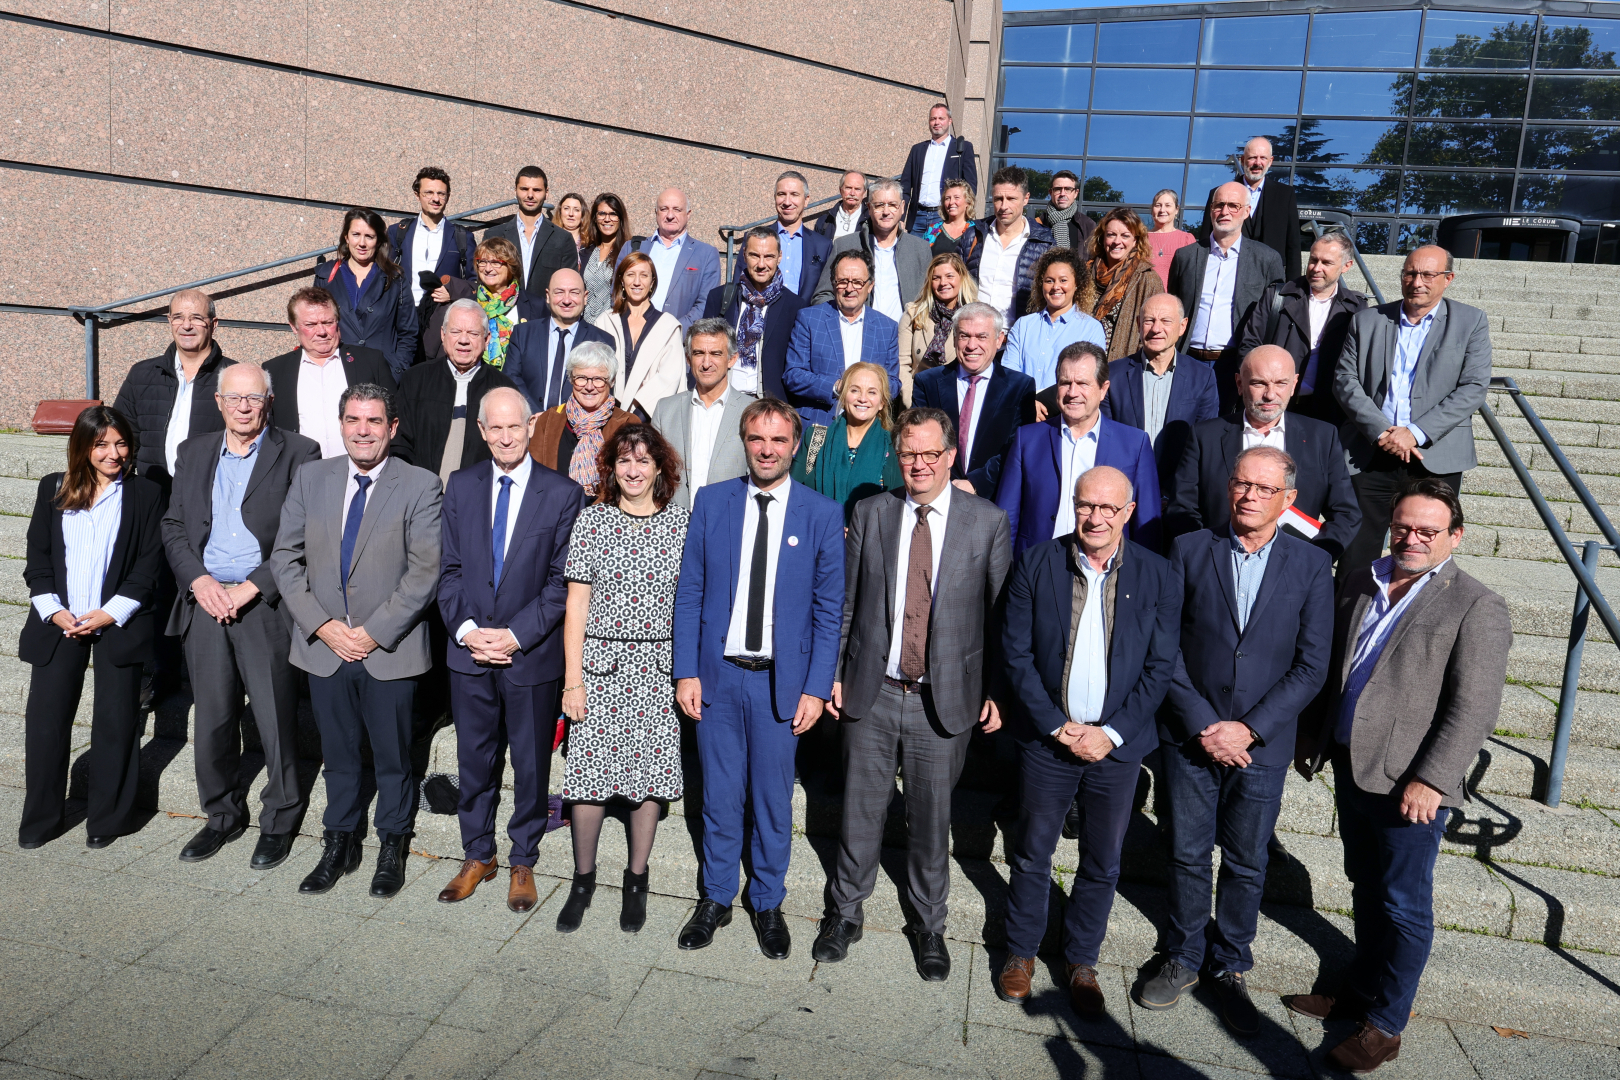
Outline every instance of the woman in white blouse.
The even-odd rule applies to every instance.
[[[31,610],[19,637],[19,658],[33,666],[25,719],[25,799],[19,827],[19,847],[38,848],[63,833],[73,724],[88,666],[94,656],[94,687],[86,826],[88,847],[101,848],[135,829],[141,725],[139,699],[143,663],[151,657],[155,632],[154,597],[162,560],[160,489],[152,481],[127,474],[134,461],[135,441],[130,423],[115,409],[97,405],[82,411],[69,437],[67,470],[42,478],[28,532],[25,577],[31,596]]]
[[[598,316],[594,324],[612,337],[620,365],[613,395],[623,409],[637,414],[644,422],[650,419],[659,401],[685,386],[686,366],[683,329],[678,317],[652,307],[651,299],[657,288],[657,271],[649,256],[635,251],[624,258],[615,271],[612,308]]]

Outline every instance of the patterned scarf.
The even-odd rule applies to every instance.
[[[594,496],[601,487],[597,459],[604,443],[603,428],[612,416],[617,405],[611,394],[595,411],[588,412],[571,396],[565,404],[565,418],[577,441],[568,465],[568,477],[583,487],[587,495]]]
[[[481,284],[477,287],[476,299],[487,315],[489,334],[485,350],[485,362],[498,369],[503,368],[507,348],[512,331],[517,323],[516,306],[518,284],[515,280],[498,294],[491,293]]]
[[[1101,319],[1114,314],[1123,300],[1127,288],[1140,272],[1140,261],[1134,253],[1111,268],[1105,259],[1089,259],[1088,267],[1095,285],[1101,292],[1093,311],[1094,316]]]
[[[1079,209],[1080,204],[1077,200],[1066,209],[1059,209],[1049,203],[1045,211],[1047,224],[1053,230],[1055,247],[1070,248],[1070,223]]]
[[[758,369],[758,352],[765,328],[766,308],[778,300],[784,287],[782,275],[779,271],[763,290],[759,290],[746,274],[739,278],[740,298],[745,306],[738,329],[737,348],[740,366],[746,370]]]
[[[951,327],[951,321],[955,311],[955,306],[947,306],[936,298],[931,298],[930,317],[934,325],[933,335],[918,364],[918,370],[944,365],[944,353]]]

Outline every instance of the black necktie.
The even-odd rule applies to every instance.
[[[761,492],[755,496],[759,511],[750,571],[748,607],[746,617],[745,651],[756,654],[762,650],[764,610],[768,561],[769,534],[768,509],[773,499],[769,494]]]
[[[558,327],[556,331],[557,335],[557,342],[553,358],[550,382],[544,406],[548,409],[556,407],[562,400],[561,387],[567,352],[566,343],[568,328]]]

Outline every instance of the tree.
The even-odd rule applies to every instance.
[[[1123,201],[1123,192],[1111,186],[1104,177],[1093,175],[1087,175],[1083,185],[1081,198],[1084,203],[1118,203]]]

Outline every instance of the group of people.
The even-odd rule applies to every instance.
[[[141,670],[163,638],[179,639],[193,679],[197,784],[207,823],[181,850],[182,861],[211,858],[249,826],[239,722],[249,697],[267,768],[252,867],[269,870],[289,858],[304,803],[296,778],[295,715],[305,685],[320,735],[326,797],[320,857],[299,888],[323,893],[359,867],[367,828],[379,838],[371,895],[400,890],[419,790],[410,757],[420,696],[444,687],[456,731],[463,862],[438,898],[458,903],[499,873],[496,815],[506,757],[513,767],[507,906],[531,911],[558,736],[576,869],[556,929],[582,926],[596,891],[598,836],[614,803],[629,810],[620,927],[644,926],[650,857],[662,808],[684,795],[683,729],[702,771],[701,896],[677,944],[702,949],[731,921],[748,866],[747,910],[765,956],[790,955],[785,900],[797,745],[817,724],[838,726],[843,797],[842,835],[813,956],[838,963],[860,939],[897,773],[905,773],[907,895],[920,977],[947,979],[950,806],[971,742],[1006,728],[1022,773],[998,995],[1028,1001],[1060,835],[1081,840],[1062,944],[1072,1007],[1091,1016],[1105,1004],[1095,973],[1142,766],[1158,774],[1171,867],[1166,956],[1136,1000],[1166,1010],[1202,977],[1213,981],[1232,1031],[1260,1028],[1245,978],[1286,771],[1333,767],[1346,864],[1355,888],[1357,956],[1338,993],[1289,998],[1296,1012],[1363,1020],[1332,1060],[1365,1071],[1395,1055],[1432,937],[1432,877],[1440,836],[1500,705],[1510,631],[1505,603],[1450,558],[1464,534],[1458,474],[1473,464],[1469,417],[1483,397],[1491,353],[1483,315],[1445,297],[1451,256],[1428,246],[1407,257],[1400,301],[1373,308],[1341,282],[1352,249],[1340,233],[1315,242],[1297,279],[1246,224],[1287,185],[1239,180],[1211,192],[1207,240],[1170,243],[1123,208],[1092,224],[1067,189],[1033,220],[1021,169],[991,176],[991,215],[964,258],[959,224],[977,178],[972,151],[939,105],[898,183],[844,176],[843,199],[810,227],[802,175],[777,179],[775,225],[750,230],[726,285],[713,247],[686,235],[687,198],[673,188],[656,199],[656,236],[632,245],[621,199],[565,196],[549,221],[543,170],[519,171],[516,215],[478,240],[444,216],[450,177],[424,168],[414,183],[423,213],[389,228],[367,210],[345,214],[340,254],[287,302],[296,349],[257,364],[223,355],[212,298],[192,289],[170,302],[171,348],[132,369],[114,405],[86,409],[69,438],[66,470],[42,479],[27,544],[32,608],[19,653],[32,666],[21,846],[38,847],[63,832],[71,721],[94,657],[87,842],[101,848],[137,827]],[[376,807],[363,786],[362,742],[369,743]]]

